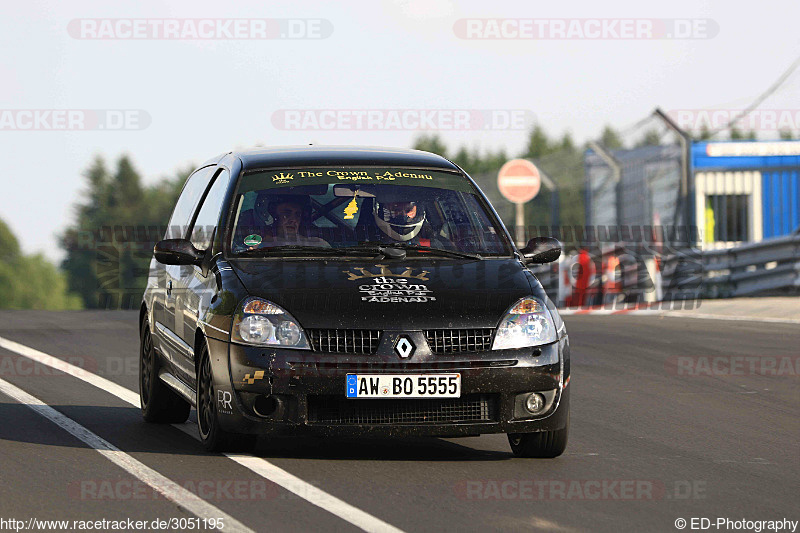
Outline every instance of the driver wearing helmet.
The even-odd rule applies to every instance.
[[[373,216],[375,224],[382,234],[393,242],[407,243],[430,247],[434,232],[427,220],[425,207],[422,202],[416,201],[397,191],[397,193],[384,194],[376,198],[373,204]]]

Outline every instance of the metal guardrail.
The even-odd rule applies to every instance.
[[[591,287],[585,305],[598,305],[610,297],[626,303],[638,303],[661,300],[689,300],[746,296],[800,294],[800,231],[791,235],[743,245],[736,248],[704,251],[695,249],[685,249],[668,256],[662,256],[659,273],[651,263],[652,271],[648,272],[647,261],[655,261],[654,255],[640,256],[627,252],[619,273],[622,289],[617,293],[604,295],[604,282],[599,279],[600,258],[593,256],[596,273],[590,283]],[[531,267],[550,298],[559,305],[565,305],[561,298],[565,294],[560,285],[565,282],[566,273],[560,272],[559,262]]]
[[[696,297],[709,298],[761,295],[797,292],[800,288],[800,232],[791,235],[743,245],[736,248],[704,251],[693,250],[671,256],[664,260],[662,276],[666,299],[682,299],[676,295],[687,297],[694,292]]]

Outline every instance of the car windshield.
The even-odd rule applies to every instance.
[[[242,255],[284,255],[301,253],[342,254],[385,247],[403,248],[410,254],[435,254],[437,250],[448,257],[510,255],[511,251],[501,229],[493,223],[471,183],[459,174],[439,171],[386,168],[353,169],[337,167],[247,172],[241,177],[233,204],[233,228],[229,235],[231,253]]]

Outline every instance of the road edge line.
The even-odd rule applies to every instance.
[[[128,473],[141,481],[182,509],[202,519],[209,520],[223,518],[223,530],[252,533],[256,533],[231,516],[170,479],[124,452],[76,421],[63,414],[41,400],[0,377],[0,392],[22,404],[61,428]]]
[[[309,503],[330,513],[365,531],[387,533],[404,533],[401,529],[397,528],[301,479],[260,457],[226,453],[222,454],[262,477],[297,495]],[[140,407],[139,395],[101,376],[92,373],[72,364],[40,351],[0,336],[0,347],[18,354],[65,373],[107,392],[133,406]],[[199,440],[198,435],[185,424],[172,424],[172,426]],[[318,501],[309,500],[306,495],[314,495]],[[248,458],[253,460],[241,462],[239,458]],[[273,477],[265,475],[268,471]]]

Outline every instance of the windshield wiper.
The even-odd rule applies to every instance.
[[[349,255],[351,251],[361,254],[372,252],[368,250],[353,250],[349,248],[340,248],[300,245],[280,245],[278,246],[265,247],[242,251],[235,254],[238,257],[260,257],[274,255],[278,255],[281,253],[294,253],[326,255]]]
[[[410,250],[428,252],[432,254],[477,260],[481,260],[485,259],[481,255],[464,252],[424,246],[417,244],[396,242],[389,244],[363,243],[356,247],[348,249],[367,250],[383,254],[386,258],[397,259],[405,259],[405,251]]]
[[[392,245],[393,247],[408,250],[422,251],[429,252],[433,254],[445,255],[453,257],[465,258],[477,260],[483,260],[484,258],[480,255],[471,253],[445,249],[428,247],[417,244],[405,243],[397,243]]]
[[[355,252],[379,254],[387,258],[394,259],[405,259],[405,251],[392,245],[386,245],[375,243],[362,243],[358,245],[346,248],[344,250],[350,250]]]

